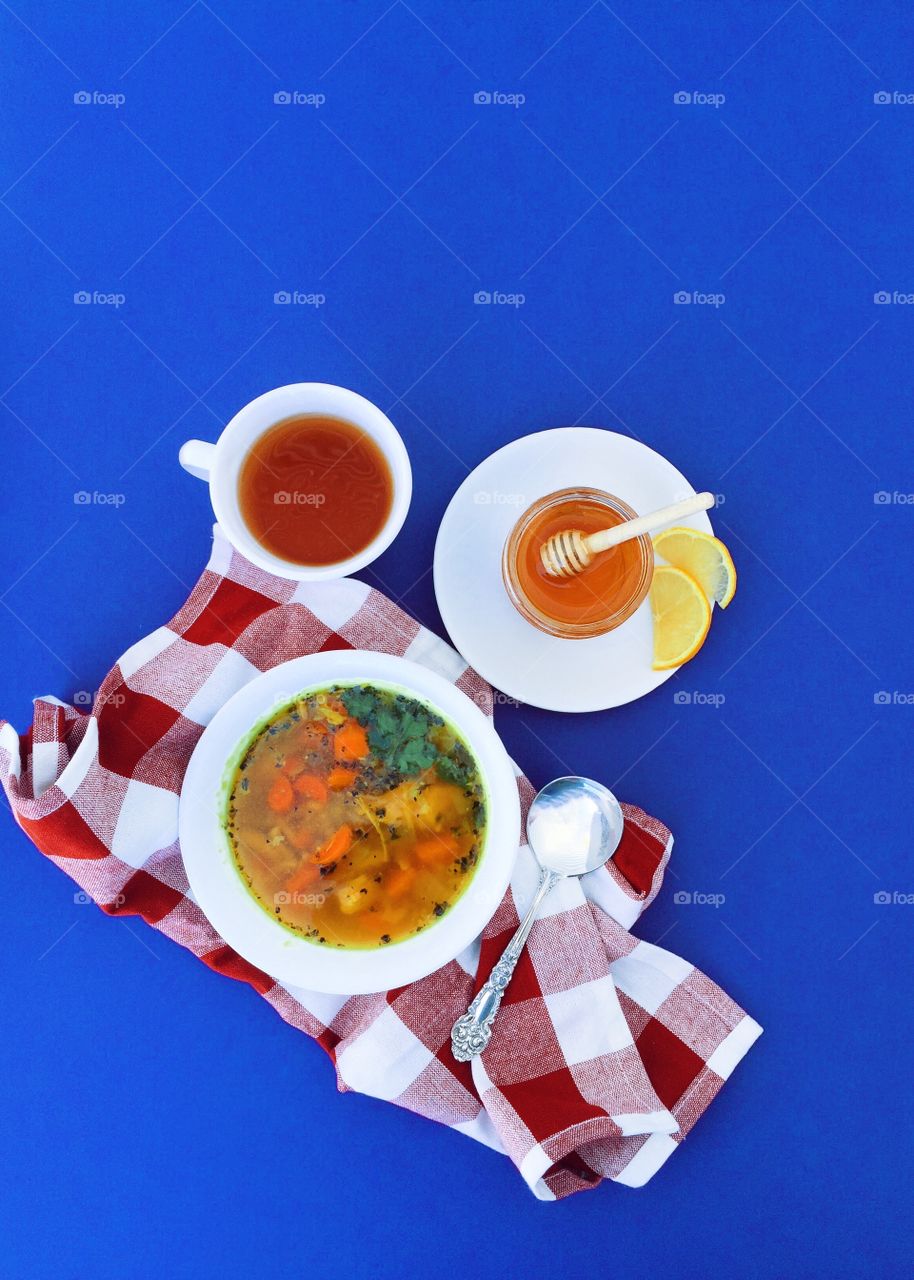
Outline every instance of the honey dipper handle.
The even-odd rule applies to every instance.
[[[589,535],[584,540],[588,551],[593,555],[686,517],[711,508],[715,505],[715,496],[709,492],[703,492],[689,498],[625,522],[612,528]]]

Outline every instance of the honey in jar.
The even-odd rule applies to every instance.
[[[653,553],[650,538],[645,535],[598,554],[583,572],[567,579],[548,575],[541,562],[540,549],[550,537],[565,530],[576,529],[586,534],[613,527],[639,514],[618,498],[595,488],[564,489],[538,500],[522,515],[505,544],[502,563],[503,576],[508,594],[517,609],[531,623],[547,633],[565,638],[587,638],[608,632],[630,617],[648,594],[653,568]]]

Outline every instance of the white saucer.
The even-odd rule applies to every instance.
[[[545,709],[568,712],[594,711],[626,704],[657,688],[675,672],[652,670],[652,624],[648,600],[625,623],[605,636],[582,640],[563,640],[543,634],[520,616],[507,596],[501,577],[501,550],[516,520],[531,503],[550,492],[577,485],[605,489],[643,514],[696,493],[674,465],[647,446],[627,436],[594,428],[560,428],[530,435],[503,447],[481,463],[464,481],[449,504],[439,528],[434,557],[434,585],[440,613],[455,648],[486,680],[511,698]],[[712,532],[706,513],[700,513],[681,522],[697,529]]]

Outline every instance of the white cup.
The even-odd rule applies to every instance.
[[[267,392],[247,404],[229,421],[215,444],[189,439],[179,450],[180,465],[192,475],[208,482],[213,509],[219,523],[234,548],[253,563],[271,573],[291,580],[308,581],[338,578],[359,570],[375,560],[391,543],[404,523],[411,499],[412,477],[410,462],[403,440],[386,415],[368,400],[353,391],[323,383],[295,383]],[[242,517],[238,497],[238,473],[252,446],[271,426],[296,415],[320,415],[344,419],[360,429],[378,445],[389,465],[394,486],[390,513],[378,534],[362,551],[344,560],[326,565],[302,565],[274,555],[255,538]]]

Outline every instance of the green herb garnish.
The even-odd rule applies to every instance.
[[[475,772],[475,767],[473,761],[465,747],[458,741],[453,747],[448,755],[441,756],[437,762],[437,771],[442,780],[455,783],[465,787]]]
[[[416,776],[435,762],[440,753],[429,737],[429,732],[443,722],[435,713],[399,695],[393,696],[367,686],[350,686],[339,691],[339,695],[347,710],[366,730],[371,751],[387,768],[403,777]]]

